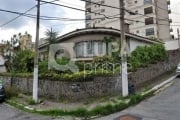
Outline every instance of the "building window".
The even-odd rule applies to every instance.
[[[86,12],[88,13],[91,12],[91,8],[87,8]]]
[[[154,35],[155,31],[154,32],[154,28],[149,28],[147,29],[146,30],[146,36]]]
[[[138,10],[136,10],[135,12],[136,16],[138,14]]]
[[[88,22],[86,25],[86,28],[90,28],[91,26],[90,22],[89,24]]]
[[[135,3],[136,4],[137,4],[137,0],[133,2]]]
[[[91,0],[87,0],[86,2],[86,6],[91,5]]]
[[[98,53],[99,55],[103,54],[103,42],[98,42]]]
[[[136,32],[138,35],[139,31],[139,30],[137,30]]]
[[[144,0],[144,4],[152,4],[152,0]]]
[[[90,41],[88,42],[87,43],[87,54],[88,56],[93,54],[94,52],[94,42]]]
[[[83,57],[85,55],[84,52],[84,47],[85,49],[84,44],[85,46],[84,42],[79,42],[81,43],[76,43],[75,47],[76,57]]]
[[[144,9],[144,14],[149,14],[153,13],[153,7],[152,6]]]
[[[87,15],[86,18],[87,20],[91,20],[91,15]]]
[[[101,12],[105,12],[105,9],[101,9]]]
[[[101,21],[104,21],[105,19],[106,18],[101,18]]]
[[[105,54],[105,50],[104,52],[105,48],[104,50],[105,43],[101,41],[90,41],[86,42],[88,41],[84,41],[82,42],[76,43],[74,48],[75,50],[76,56],[77,58],[84,57],[90,57],[97,56]]]
[[[154,20],[153,17],[149,17],[151,18],[145,18],[145,25],[147,25],[154,24]]]
[[[103,0],[99,3],[102,4],[104,4],[106,2]]]

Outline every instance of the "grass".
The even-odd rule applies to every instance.
[[[14,100],[7,100],[7,103],[20,109],[24,111],[30,112],[32,113],[36,113],[44,115],[53,116],[74,116],[79,117],[90,118],[92,116],[99,116],[108,115],[122,110],[129,107],[130,106],[135,105],[139,103],[143,100],[153,95],[155,93],[153,92],[155,91],[144,94],[138,94],[131,96],[127,97],[126,99],[122,100],[119,103],[118,101],[101,106],[100,105],[90,110],[89,110],[86,108],[81,107],[74,110],[67,110],[57,109],[43,110],[39,110],[41,111],[34,109],[32,110],[25,108],[26,107],[22,104],[17,104],[19,103],[12,101]],[[126,101],[129,100],[128,102]]]

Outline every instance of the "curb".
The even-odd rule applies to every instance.
[[[147,93],[152,91],[156,91],[166,85],[170,83],[175,80],[175,78],[178,76],[176,75],[175,75],[171,77],[165,81],[155,86],[151,89],[148,91],[147,92]]]

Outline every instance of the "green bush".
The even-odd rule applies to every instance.
[[[29,98],[27,102],[28,102],[29,105],[35,105],[37,103],[32,99],[34,98]]]
[[[39,64],[39,72],[42,73],[48,73],[49,72],[48,67],[48,60],[42,60],[44,61],[40,61]]]
[[[6,61],[5,65],[9,73],[10,72],[31,72],[33,71],[34,61],[34,52],[30,50],[18,50],[13,57],[12,55],[11,58],[7,61]]]
[[[132,71],[136,70],[138,68],[143,67],[147,67],[149,63],[150,64],[155,63],[159,61],[163,61],[167,59],[167,53],[164,46],[161,44],[155,44],[151,46],[140,46],[135,49],[136,50],[132,52],[130,57],[128,59],[128,63],[132,64],[131,65],[131,68],[128,70]]]
[[[17,97],[19,92],[17,88],[15,87],[6,87],[5,90],[6,98],[8,99],[13,97]]]

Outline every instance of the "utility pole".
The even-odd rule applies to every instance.
[[[39,25],[40,11],[40,0],[37,0],[37,16],[36,31],[36,36],[35,45],[35,49],[34,64],[34,68],[33,83],[33,99],[37,104],[38,100],[38,49],[39,35]]]
[[[180,40],[179,35],[180,37],[179,29],[179,27],[177,30],[178,38],[179,50],[180,52]]]
[[[124,0],[119,0],[120,2],[119,1],[120,5],[120,23],[121,37],[120,35],[121,39],[121,53],[120,51],[121,59],[121,72],[122,88],[122,94],[124,97],[128,96],[128,80],[127,65],[127,55],[126,44],[125,31],[124,22],[125,24],[124,17]]]

